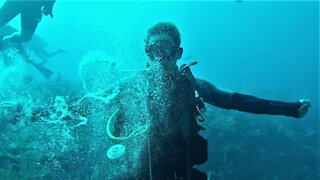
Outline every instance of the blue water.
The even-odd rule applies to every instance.
[[[258,1],[209,1],[199,2],[177,1],[154,2],[140,1],[58,1],[54,8],[54,18],[44,17],[35,33],[41,37],[48,43],[47,49],[51,51],[61,48],[68,52],[49,59],[45,66],[54,71],[54,75],[50,80],[46,80],[31,67],[19,62],[12,67],[1,67],[1,101],[11,101],[24,104],[23,108],[26,112],[27,106],[33,109],[49,104],[50,98],[58,96],[84,96],[86,92],[80,82],[79,66],[87,53],[97,50],[108,55],[124,69],[128,70],[144,68],[147,58],[144,53],[144,38],[149,27],[159,22],[173,22],[180,29],[184,54],[179,64],[195,61],[200,62],[191,69],[195,76],[209,81],[221,88],[272,100],[295,101],[303,98],[311,100],[312,106],[309,113],[302,120],[288,117],[250,114],[229,110],[223,110],[207,105],[208,111],[205,124],[206,128],[204,135],[209,139],[209,159],[206,164],[199,167],[214,179],[251,179],[260,180],[271,179],[275,180],[286,179],[320,179],[319,96],[319,1],[276,1],[272,2]],[[109,161],[105,156],[108,145],[104,130],[105,122],[90,122],[78,129],[77,122],[62,124],[52,122],[48,123],[50,128],[45,124],[36,125],[24,120],[30,117],[24,114],[14,115],[14,111],[2,107],[1,120],[0,179],[59,177],[60,174],[67,178],[92,178],[111,177],[99,170],[116,171],[114,167],[106,165]],[[10,24],[19,29],[20,19],[16,18]],[[71,142],[81,142],[95,149],[88,150],[80,145]],[[70,127],[71,140],[63,130],[64,126]],[[103,113],[98,113],[94,117],[103,117]],[[26,83],[13,83],[17,81]],[[49,145],[43,145],[46,141]],[[40,157],[31,159],[37,155]]]

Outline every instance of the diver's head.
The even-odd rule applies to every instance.
[[[180,34],[177,28],[174,24],[170,23],[158,23],[149,29],[148,32],[147,37],[145,41],[146,45],[145,46],[145,51],[151,61],[155,61],[161,63],[159,64],[168,65],[173,64],[175,65],[177,60],[181,58],[183,50],[180,46],[181,42]]]

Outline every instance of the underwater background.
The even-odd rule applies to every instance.
[[[278,116],[248,114],[231,110],[226,110],[208,105],[204,125],[207,129],[201,133],[209,140],[209,160],[199,168],[207,172],[211,179],[233,180],[252,179],[257,180],[304,179],[313,180],[320,179],[319,96],[319,1],[313,1],[175,1],[95,1],[57,0],[54,9],[54,18],[43,17],[36,32],[47,44],[46,49],[50,51],[62,48],[65,52],[49,59],[44,65],[55,73],[48,81],[31,66],[23,62],[12,52],[3,52],[14,54],[14,63],[8,67],[0,63],[0,179],[113,179],[113,173],[120,169],[108,161],[106,153],[110,145],[106,132],[106,120],[113,111],[103,105],[109,98],[99,99],[95,87],[106,86],[128,76],[129,72],[144,68],[147,60],[144,50],[144,38],[149,27],[159,22],[174,22],[180,30],[184,54],[179,64],[198,61],[197,65],[192,67],[193,74],[199,78],[205,79],[222,88],[267,99],[287,101],[296,101],[303,98],[311,100],[312,106],[309,113],[302,119]],[[18,16],[9,24],[20,29],[20,19]],[[123,74],[112,73],[113,64],[116,64]],[[75,106],[81,101],[87,104],[80,109]],[[101,67],[89,63],[102,60]],[[30,52],[30,56],[37,62],[42,61]],[[47,114],[41,113],[47,109]]]

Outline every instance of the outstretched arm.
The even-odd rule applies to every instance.
[[[203,80],[197,80],[196,82],[199,95],[203,98],[205,102],[223,108],[228,109],[232,109],[251,113],[260,114],[282,115],[289,116],[297,118],[303,117],[308,111],[311,106],[310,100],[302,100],[295,102],[286,102],[267,100],[248,95],[241,94],[223,90],[220,89],[208,82]]]
[[[62,49],[58,49],[58,50],[52,52],[48,52],[47,50],[42,47],[32,48],[32,47],[28,49],[32,50],[35,54],[35,55],[41,59],[42,59],[41,63],[39,64],[46,64],[48,62],[48,58],[54,57],[55,56],[59,54],[62,54],[67,53],[66,51]]]
[[[42,53],[45,57],[50,58],[59,54],[67,53],[66,52],[66,51],[62,49],[58,49],[58,50],[51,52],[43,51]]]
[[[209,82],[204,80],[196,79],[196,89],[198,92],[200,97],[203,98],[204,102],[208,103],[215,106],[226,109],[230,109],[231,108],[234,92],[221,89],[218,88]]]
[[[303,105],[299,102],[287,102],[275,101],[263,99],[258,98],[253,96],[236,93],[234,93],[232,104],[230,108],[233,109],[237,110],[242,111],[259,114],[265,114],[280,115],[291,116],[297,118],[301,117],[301,115],[299,112],[299,108]]]
[[[40,46],[36,47],[30,46],[29,49],[35,53],[39,58],[43,59],[50,58],[59,54],[64,54],[68,52],[62,49],[59,49],[52,52],[48,52],[45,48]]]

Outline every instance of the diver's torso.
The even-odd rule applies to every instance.
[[[174,176],[185,177],[187,173],[188,165],[188,141],[191,134],[198,131],[192,131],[196,122],[193,115],[193,111],[195,104],[194,88],[192,82],[184,74],[178,71],[166,74],[158,71],[147,71],[137,75],[137,77],[131,80],[123,86],[118,100],[121,105],[120,112],[122,112],[117,121],[120,134],[130,132],[126,127],[131,127],[138,123],[142,124],[146,123],[150,124],[147,137],[151,148],[149,149],[146,141],[145,143],[144,150],[141,151],[141,167],[138,168],[136,176],[140,179],[148,179],[150,175],[150,164],[152,167],[153,179],[174,179]],[[147,154],[150,154],[151,159],[148,158]],[[143,142],[138,142],[142,147]]]
[[[147,73],[147,78],[149,83],[148,88],[148,99],[147,104],[151,118],[151,122],[154,127],[158,129],[161,128],[164,136],[169,135],[183,135],[183,129],[181,129],[181,125],[189,124],[192,119],[192,112],[194,105],[194,88],[191,81],[184,75],[179,71],[175,71],[170,73],[166,73],[156,72],[151,72]]]

